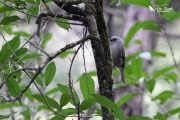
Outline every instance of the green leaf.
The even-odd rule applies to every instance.
[[[142,77],[143,75],[143,70],[142,59],[138,57],[132,60],[132,66],[131,64],[132,67],[132,71],[134,72],[134,76],[135,74],[137,79],[138,77],[138,79]]]
[[[19,71],[17,72],[11,76],[15,78],[16,78],[16,79],[18,83],[22,80],[21,75],[22,75],[22,71]],[[16,68],[15,70],[17,70]]]
[[[83,74],[80,78],[80,86],[81,92],[85,100],[86,99],[92,98],[93,97],[89,95],[91,94],[94,94],[95,92],[94,80],[90,77],[88,76],[84,73]]]
[[[68,20],[63,18],[56,18],[55,21],[56,19],[56,24],[60,27],[66,30],[70,29],[71,28],[69,22],[68,24]]]
[[[41,47],[44,48],[45,48],[46,43],[52,38],[52,34],[50,33],[46,33],[44,36],[43,41],[42,39]]]
[[[168,21],[169,22],[173,22],[175,20],[176,16],[176,11],[175,13],[174,9],[170,10],[168,12],[164,12],[162,13],[162,17]]]
[[[152,6],[151,1],[149,0],[121,0],[121,4],[130,4],[131,5],[132,4],[141,6],[145,7]]]
[[[31,37],[32,35],[24,31],[16,31],[18,32],[13,32],[13,34],[22,36],[27,37]]]
[[[16,56],[20,56],[25,54],[26,52],[27,54],[28,49],[26,48],[21,48],[15,51]]]
[[[41,73],[36,77],[35,81],[41,86],[44,87],[43,77],[43,73]],[[28,72],[31,74],[31,78],[32,77],[36,74],[32,72]]]
[[[25,95],[32,103],[33,99],[31,96],[33,94],[30,88],[28,88],[25,93]],[[24,85],[23,87],[25,87]],[[22,88],[22,87],[21,86],[21,88]]]
[[[122,120],[152,120],[152,118],[141,116],[135,115],[133,115],[130,117]]]
[[[151,100],[160,100],[160,104],[164,104],[167,100],[167,99],[172,98],[172,96],[176,93],[172,91],[164,91],[162,92]]]
[[[20,36],[15,36],[13,39],[4,44],[0,52],[0,57],[1,55],[0,60],[0,61],[2,64],[6,62],[17,48],[20,46]]]
[[[5,30],[7,34],[12,35],[12,29],[10,25],[5,25],[4,30]]]
[[[126,59],[125,58],[126,62],[128,62],[134,59],[139,56],[139,54],[143,53],[141,52],[136,52],[132,54],[131,54],[125,57],[127,58]]]
[[[36,4],[39,5],[40,5],[41,1],[42,0],[36,0]]]
[[[157,5],[162,8],[164,5],[167,5],[168,7],[170,0],[155,0],[155,5]]]
[[[178,11],[177,13],[176,11],[175,19],[180,17],[180,11]]]
[[[46,92],[45,95],[47,96],[58,92],[60,90],[56,87]]]
[[[151,94],[154,89],[156,81],[153,79],[146,81],[145,82],[146,87],[149,91],[150,93],[151,91]]]
[[[165,53],[154,51],[143,51],[141,52],[136,52],[130,55],[126,56],[126,62],[127,62],[137,57],[138,56],[140,56],[138,55],[144,52],[150,52],[152,56],[163,57],[167,56],[166,55]]]
[[[58,116],[60,115],[56,115],[49,120],[65,120],[66,117]]]
[[[88,76],[97,76],[97,71],[90,71],[86,74],[88,74]]]
[[[68,108],[61,110],[61,112],[60,113],[64,115],[70,115],[77,114],[77,112],[75,108]]]
[[[166,67],[164,68],[163,68],[157,71],[153,74],[153,79],[154,79],[162,75],[163,75],[173,69],[175,68],[173,67]]]
[[[103,96],[98,95],[96,94],[92,94],[93,97],[96,102],[102,105],[102,106],[107,108],[112,111],[112,114],[119,119],[124,119],[125,117],[121,109],[112,101]]]
[[[63,94],[67,94],[71,95],[70,89],[69,86],[60,84],[58,84],[58,88]],[[79,98],[76,92],[73,90],[73,95],[76,102],[77,103],[79,103]],[[70,100],[71,104],[75,104],[74,103],[71,98],[71,102]]]
[[[100,109],[96,109],[95,114],[102,117],[102,110]]]
[[[25,6],[26,6],[26,3],[24,1],[20,0],[5,0],[15,4],[17,7],[22,6],[20,7]]]
[[[34,7],[35,6],[31,6],[28,10],[27,13],[32,15],[27,15],[28,23],[29,23],[32,16],[33,15],[38,15],[38,9],[39,11],[38,6]]]
[[[8,11],[14,11],[14,9],[10,7],[6,6],[2,6],[4,7],[0,7],[0,13],[2,13]]]
[[[160,29],[157,23],[153,21],[147,20],[149,21],[144,21],[136,22],[130,29],[125,38],[125,40],[124,44],[126,48],[127,48],[131,40],[138,30],[142,29],[142,28],[147,30],[160,31]]]
[[[16,97],[18,95],[20,95],[18,94],[22,91],[21,90],[16,80],[12,77],[10,77],[7,81],[6,79],[6,84],[9,92],[11,96],[12,95],[14,97]]]
[[[72,50],[67,50],[69,51],[66,51],[60,54],[59,56],[60,58],[64,58],[71,54],[74,54],[76,52]]]
[[[150,51],[151,55],[153,56],[162,57],[166,57],[166,53],[154,51]]]
[[[6,103],[8,102],[4,103],[6,102],[1,102],[0,109],[2,110],[8,108],[16,107],[20,107],[24,106],[19,103],[15,103],[13,104],[11,103]]]
[[[154,119],[161,120],[167,120],[167,118],[165,117],[166,116],[158,112],[154,117]]]
[[[169,72],[171,73],[166,73],[168,74],[164,75],[165,79],[169,81],[170,80],[172,80],[175,84],[177,81],[178,77],[176,73],[174,72]]]
[[[120,106],[128,101],[133,98],[139,95],[139,93],[131,93],[127,94],[123,96],[122,95],[118,101],[117,101],[116,105]]]
[[[176,108],[169,111],[167,112],[171,115],[173,115],[177,113],[180,113],[180,107],[178,108]]]
[[[58,111],[59,107],[59,104],[53,99],[47,96],[44,96],[44,99],[43,97],[41,94],[34,94],[31,96],[40,102],[46,105],[47,105],[46,102],[47,100],[48,105],[52,107],[57,109]],[[46,101],[44,100],[45,97]]]
[[[13,23],[17,21],[18,20],[23,20],[18,16],[7,16],[9,17],[5,17],[1,20],[0,24],[5,25],[10,25],[8,24]]]
[[[135,42],[133,43],[135,43],[139,45],[143,45],[142,40],[138,39],[133,41]]]
[[[57,84],[59,90],[64,94],[70,94],[70,90],[68,86],[67,85]]]
[[[118,69],[114,69],[113,71],[113,75],[115,75],[119,76],[120,75],[120,71]]]
[[[69,102],[70,102],[71,98],[72,97],[68,94],[62,94],[60,100],[60,111],[62,108],[63,107]]]
[[[77,104],[78,102],[79,104],[80,99],[79,101],[79,96],[77,94],[75,90],[73,93],[74,98]],[[70,102],[73,104],[75,103],[71,100]]]
[[[18,57],[18,58],[23,61],[25,61],[29,59],[33,59],[43,56],[43,55],[35,52],[31,52],[31,53],[24,55],[26,56],[22,55]]]
[[[30,120],[31,118],[31,110],[27,108],[28,109],[23,110],[20,114],[24,116],[24,120]]]
[[[24,0],[28,3],[36,4],[35,3],[35,1],[33,0]]]
[[[85,110],[90,108],[91,107],[95,104],[95,101],[92,99],[87,99],[83,101],[80,106],[80,110],[81,112]]]
[[[50,62],[52,63],[48,64],[47,68],[46,66],[45,75],[45,83],[47,87],[52,81],[55,75],[56,71],[56,66],[54,62]]]

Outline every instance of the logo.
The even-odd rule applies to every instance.
[[[161,5],[163,6],[155,5],[152,7],[153,6],[149,6],[149,11],[151,12],[155,12],[156,11],[160,13],[161,12],[169,12],[174,9],[172,7],[170,8],[166,7],[169,5],[165,4]]]
[[[149,8],[150,12],[155,12],[155,11],[150,5]]]
[[[121,5],[120,0],[119,0],[117,4],[116,2],[116,7],[122,6]]]

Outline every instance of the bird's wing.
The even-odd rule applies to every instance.
[[[125,49],[123,48],[120,52],[120,53],[122,60],[122,66],[124,70],[125,62]]]

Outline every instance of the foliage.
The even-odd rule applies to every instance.
[[[81,114],[82,116],[86,116],[86,111],[91,110],[99,104],[109,109],[114,116],[118,119],[131,120],[150,120],[151,118],[147,117],[134,115],[128,118],[123,113],[120,107],[122,104],[141,94],[138,93],[129,93],[120,98],[116,103],[102,96],[96,94],[94,76],[98,76],[95,71],[88,71],[87,73],[83,73],[78,79],[79,84],[79,88],[73,88],[72,83],[64,85],[61,80],[56,86],[44,91],[48,87],[52,85],[56,78],[56,74],[59,66],[52,60],[55,58],[47,56],[45,49],[46,44],[51,40],[53,33],[46,33],[38,38],[42,39],[39,46],[43,50],[30,51],[26,44],[32,45],[28,42],[24,43],[25,40],[28,41],[35,35],[24,30],[16,31],[12,28],[21,26],[20,22],[28,26],[34,18],[38,20],[38,16],[42,11],[38,8],[45,3],[40,0],[19,0],[18,2],[15,0],[6,0],[6,2],[0,2],[0,12],[3,16],[0,22],[0,27],[3,44],[0,51],[0,102],[0,110],[16,108],[20,108],[23,110],[14,110],[14,112],[4,115],[0,114],[0,119],[6,119],[15,114],[19,116],[23,116],[27,120],[33,117],[33,115],[45,110],[48,114],[51,120],[63,120],[69,116],[77,116],[77,114]],[[125,74],[128,85],[139,85],[139,79],[143,79],[145,84],[145,89],[151,94],[156,86],[157,80],[161,78],[166,82],[173,84],[177,83],[178,74],[174,71],[175,67],[165,67],[160,69],[151,74],[146,73],[143,69],[142,59],[139,55],[145,51],[126,56],[126,61]],[[154,21],[141,21],[134,24],[126,35],[125,42],[125,47],[128,48],[134,35],[141,29],[156,31],[161,31],[162,28]],[[155,102],[160,101],[161,106],[171,99],[180,99],[176,90],[165,90],[150,99]],[[163,120],[167,119],[169,115],[180,114],[180,106],[176,108],[170,109],[165,113],[158,113],[153,118]],[[151,6],[150,0],[122,0],[120,4],[132,4],[146,7]],[[160,14],[162,18],[170,22],[172,22],[180,16],[178,12],[173,10],[167,13]],[[59,27],[67,30],[71,29],[71,26],[67,19],[55,17],[54,20]],[[76,54],[76,51],[67,49],[54,57],[58,59],[63,59],[75,54]],[[153,57],[166,57],[166,54],[154,51],[146,51]],[[25,66],[29,61],[43,61],[45,56],[47,59],[36,67],[35,63],[33,67]],[[88,116],[101,116],[99,109],[96,109],[93,114]],[[161,5],[165,3],[160,1],[160,0],[156,0],[156,4]],[[80,97],[80,93],[76,93],[79,89],[81,91],[83,98]],[[13,39],[6,40],[6,34]],[[46,4],[50,4],[52,1],[45,0]],[[19,15],[17,11],[24,13],[24,16]],[[112,0],[111,4],[115,3],[119,0]],[[120,75],[115,70],[114,75]],[[33,83],[35,87],[29,87]],[[38,90],[38,94],[34,90],[34,88]],[[168,0],[164,1],[168,4]],[[4,92],[7,88],[7,93]],[[24,101],[28,101],[28,104]],[[35,109],[31,107],[33,105]]]

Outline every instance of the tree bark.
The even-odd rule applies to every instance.
[[[90,34],[94,35],[96,37],[100,38],[100,42],[92,40],[91,43],[95,60],[98,77],[99,89],[101,95],[106,97],[111,100],[114,101],[113,91],[112,89],[113,81],[111,77],[112,73],[112,69],[110,53],[109,46],[108,37],[104,19],[103,14],[102,5],[102,1],[98,1],[100,0],[96,1],[95,5],[89,4],[91,5],[86,5],[86,12],[87,12],[85,16],[87,26]],[[101,105],[102,111],[102,119],[105,120],[114,120],[114,118],[110,111],[106,108],[102,106]]]

